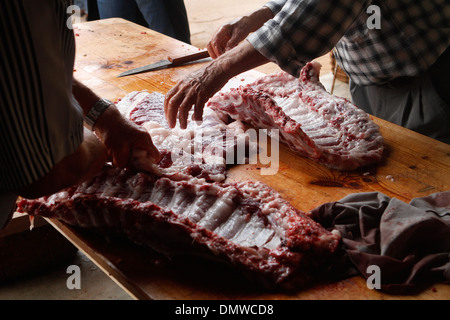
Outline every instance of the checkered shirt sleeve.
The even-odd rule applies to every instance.
[[[338,2],[326,0],[290,0],[286,1],[273,1],[265,5],[275,12],[275,17],[267,22],[262,27],[247,38],[254,47],[266,57],[275,62],[284,70],[295,76],[299,75],[301,68],[309,61],[330,51],[354,21],[366,7],[366,1],[343,0]]]
[[[360,85],[382,84],[398,77],[418,75],[426,71],[450,44],[450,2],[446,0],[418,1],[413,0],[371,1],[358,1],[350,0],[336,1],[314,0],[275,0],[266,4],[276,16],[260,29],[248,37],[248,41],[262,54],[279,65],[284,70],[297,77],[304,63],[328,52],[335,47],[335,56],[340,66],[350,77],[355,82]],[[376,5],[380,10],[380,28],[369,28],[368,19],[374,14],[367,9],[372,5]]]

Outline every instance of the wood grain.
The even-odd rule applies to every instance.
[[[449,286],[439,284],[417,295],[407,296],[390,295],[368,289],[363,277],[354,277],[343,281],[319,284],[296,292],[269,292],[250,286],[232,271],[223,266],[195,259],[185,259],[169,262],[150,250],[138,247],[126,241],[116,240],[105,241],[103,237],[67,226],[57,221],[50,221],[56,228],[89,256],[97,264],[136,299],[450,299]],[[441,191],[450,190],[450,146],[374,117],[375,122],[380,125],[385,141],[386,151],[380,164],[352,172],[342,172],[331,170],[312,161],[298,156],[284,146],[280,147],[280,165],[277,175],[261,175],[260,164],[234,166],[229,171],[228,182],[249,179],[262,181],[274,188],[300,210],[308,211],[325,202],[338,200],[351,193],[373,191],[378,191],[407,202],[414,198]],[[156,91],[164,94],[178,81],[207,63],[200,63],[126,77],[117,79],[117,75],[129,69],[156,62],[169,56],[176,56],[197,51],[198,49],[121,19],[110,19],[80,24],[76,28],[77,55],[75,71],[76,77],[103,97],[117,101],[131,91],[140,90]],[[252,81],[262,74],[251,71],[232,79],[226,87],[235,86]]]

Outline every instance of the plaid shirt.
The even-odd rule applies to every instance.
[[[397,77],[414,76],[424,73],[437,59],[450,44],[450,2],[446,0],[415,0],[367,1],[343,0],[338,1],[322,0],[274,0],[265,4],[276,16],[246,39],[262,54],[279,65],[284,70],[295,76],[299,75],[300,70],[306,62],[325,54],[334,48],[337,62],[353,81],[359,85],[384,84]],[[368,21],[374,18],[373,11],[367,10],[370,5],[377,5],[380,10],[380,28],[368,28]]]

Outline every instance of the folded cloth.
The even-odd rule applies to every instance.
[[[373,275],[374,266],[379,270],[380,290],[392,293],[410,294],[419,292],[431,284],[439,282],[450,283],[450,191],[433,194],[422,198],[415,198],[408,204],[395,198],[391,198],[379,192],[359,193],[349,195],[339,201],[326,203],[312,210],[309,215],[328,229],[336,229],[341,233],[345,265],[340,272],[342,277],[353,275],[358,272],[367,279]]]

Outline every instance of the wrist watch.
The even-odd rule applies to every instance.
[[[114,105],[112,104],[114,103],[109,100],[102,98],[101,97],[89,111],[87,115],[85,117],[84,121],[88,128],[92,131],[94,130],[94,126],[97,120],[100,116],[109,106]]]

